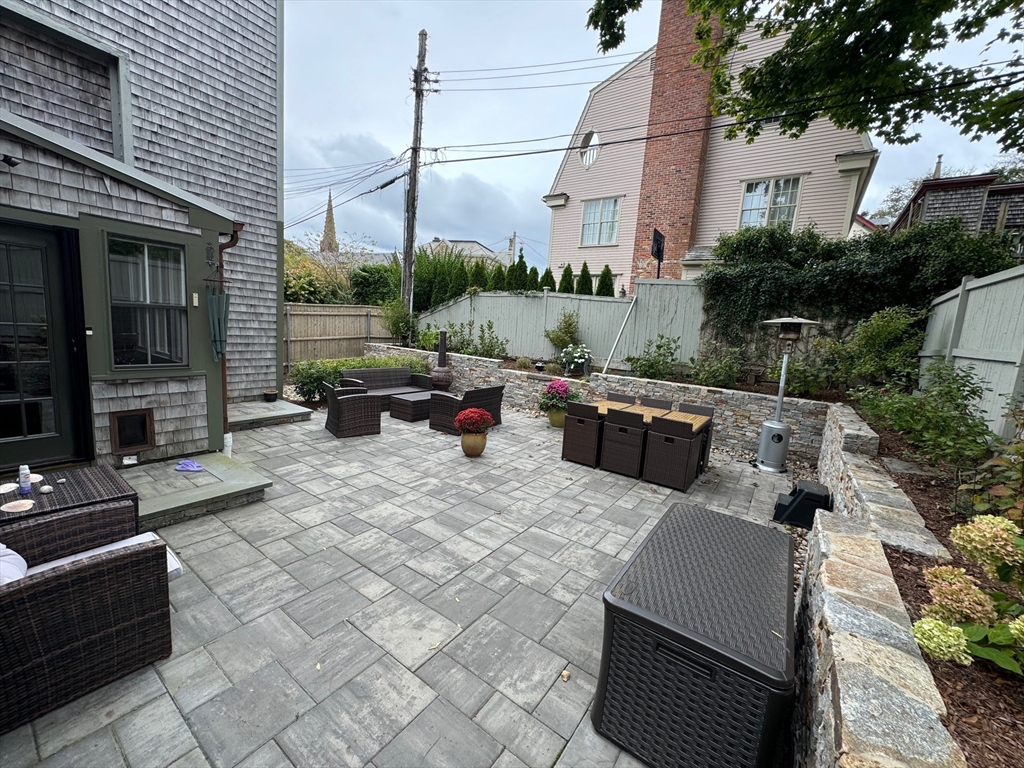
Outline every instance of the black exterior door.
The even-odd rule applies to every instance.
[[[2,223],[0,227],[0,467],[7,469],[22,464],[38,466],[89,459],[86,442],[91,405],[84,374],[85,352],[75,240],[69,232]]]

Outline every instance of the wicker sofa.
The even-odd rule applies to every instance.
[[[395,368],[354,369],[346,371],[347,376],[339,381],[336,386],[341,388],[364,387],[370,395],[380,395],[381,411],[390,410],[390,395],[418,392],[432,389],[431,376],[423,374],[413,374],[408,367]]]
[[[93,555],[0,585],[0,733],[5,733],[137,669],[169,656],[172,652],[166,543],[156,540]],[[130,499],[18,521],[0,529],[3,543],[20,554],[30,567],[133,537],[136,533],[136,511]]]
[[[496,425],[501,425],[501,404],[503,396],[504,385],[468,390],[461,398],[452,394],[443,392],[433,392],[431,396],[429,422],[429,428],[455,435],[460,434],[454,425],[455,418],[460,411],[470,408],[482,408],[490,413]]]

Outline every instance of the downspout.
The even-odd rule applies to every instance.
[[[227,341],[225,337],[225,354],[221,356],[221,380],[223,434],[227,436],[230,432],[228,414],[227,389],[227,374],[226,351]],[[220,277],[224,280],[224,251],[234,247],[239,243],[239,234],[244,228],[245,224],[240,222],[233,222],[233,230],[228,241],[218,245],[218,269]]]

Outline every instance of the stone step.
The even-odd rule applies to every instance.
[[[150,531],[191,518],[198,517],[261,500],[265,489],[272,485],[271,481],[243,464],[218,452],[190,457],[205,470],[200,473],[182,473],[175,470],[177,459],[122,471],[124,478],[139,494],[139,520],[140,532]]]
[[[310,420],[313,410],[283,400],[279,400],[272,403],[257,401],[228,404],[228,416],[230,428],[232,432],[279,424]]]

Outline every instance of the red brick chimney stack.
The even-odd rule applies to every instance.
[[[711,121],[709,110],[711,76],[690,60],[699,48],[694,36],[697,19],[688,12],[687,0],[663,0],[648,123],[648,135],[690,131],[679,135],[646,141],[633,259],[633,278],[655,277],[657,265],[650,255],[652,233],[656,227],[665,237],[665,252],[661,272],[662,278],[680,279],[682,274],[682,262],[695,236]]]

